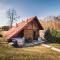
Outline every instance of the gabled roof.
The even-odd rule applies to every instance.
[[[23,21],[17,24],[17,27],[14,27],[9,30],[8,31],[4,33],[4,37],[5,35],[6,39],[10,39],[15,36],[22,30],[23,30],[25,26],[29,23],[34,20],[36,20],[36,21],[39,25],[39,26],[42,31],[43,28],[38,20],[36,16],[35,16],[33,17],[32,17],[28,19],[25,21]]]

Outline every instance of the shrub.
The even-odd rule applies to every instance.
[[[57,30],[51,29],[47,29],[45,33],[44,37],[48,42],[59,43],[60,43],[60,32],[55,31]]]
[[[50,29],[47,29],[45,33],[44,38],[48,41],[52,40],[51,39],[51,36]]]
[[[9,30],[9,26],[2,26],[2,30],[4,31],[8,31]]]

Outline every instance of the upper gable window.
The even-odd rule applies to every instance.
[[[32,27],[32,24],[30,22],[28,26]]]
[[[28,27],[32,28],[32,24],[30,23],[29,22]]]

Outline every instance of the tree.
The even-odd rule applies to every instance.
[[[8,9],[7,14],[7,15],[9,19],[9,24],[11,29],[12,27],[13,21],[16,20],[14,21],[18,20],[16,18],[19,18],[19,16],[17,17],[16,10],[12,9]]]

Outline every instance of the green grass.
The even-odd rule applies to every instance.
[[[28,47],[24,48],[15,48],[11,46],[8,46],[10,45],[6,42],[5,42],[3,38],[0,38],[0,60],[60,60],[60,53],[54,51],[46,48],[40,44],[39,46]]]
[[[60,44],[56,43],[50,43],[52,44],[47,44],[49,45],[60,49]]]

